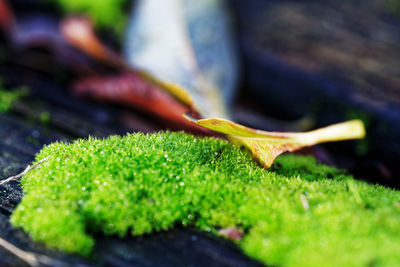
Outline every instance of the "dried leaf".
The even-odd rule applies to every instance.
[[[271,166],[276,157],[287,151],[292,152],[301,148],[325,142],[364,138],[365,134],[365,130],[362,121],[358,120],[354,120],[336,124],[308,132],[300,133],[270,132],[253,129],[233,122],[228,120],[215,118],[208,119],[194,120],[187,116],[184,117],[200,126],[213,130],[220,133],[226,134],[228,139],[233,143],[245,147],[250,150],[256,160],[257,160],[267,169]]]
[[[197,115],[191,108],[175,98],[156,84],[144,79],[141,74],[133,71],[129,71],[121,74],[101,77],[99,76],[93,76],[82,79],[75,84],[74,91],[79,95],[88,96],[100,101],[106,101],[124,104],[128,106],[134,106],[146,112],[157,116],[167,122],[175,129],[184,129],[190,132],[206,135],[215,135],[215,133],[203,127],[200,127],[186,120],[182,115],[188,112]]]

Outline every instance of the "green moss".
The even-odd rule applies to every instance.
[[[0,81],[0,113],[3,113],[9,111],[9,110],[16,101],[27,94],[28,90],[24,87],[12,90],[11,91],[5,90],[3,88],[1,80]]]
[[[51,123],[50,122],[51,120],[51,116],[49,112],[45,111],[44,111],[40,113],[40,121],[45,124]]]
[[[56,1],[66,12],[71,13],[76,13],[88,15],[94,22],[98,27],[106,27],[114,29],[117,33],[121,33],[125,26],[127,17],[123,9],[128,0],[50,0],[52,1]]]
[[[385,3],[389,11],[390,12],[398,16],[400,16],[400,2],[397,0],[386,0]]]
[[[41,167],[32,171],[22,179],[25,197],[12,215],[12,223],[28,232],[34,239],[63,250],[88,255],[94,245],[93,234],[98,233],[122,236],[137,235],[170,229],[177,225],[189,226],[216,233],[220,228],[233,226],[243,229],[245,236],[238,244],[249,256],[268,264],[286,266],[363,266],[369,264],[389,266],[400,261],[400,193],[396,191],[354,180],[337,169],[318,164],[313,158],[290,155],[280,157],[274,166],[275,171],[267,171],[259,167],[246,153],[222,140],[195,137],[182,133],[162,133],[147,135],[138,133],[122,137],[114,136],[103,140],[99,139],[78,140],[71,144],[55,143],[45,147],[37,156],[37,160],[51,156]]]

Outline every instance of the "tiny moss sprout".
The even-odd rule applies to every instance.
[[[23,87],[12,90],[5,90],[3,87],[1,80],[0,81],[0,113],[4,113],[8,111],[9,111],[12,106],[17,100],[26,95],[28,91],[27,88]]]
[[[395,0],[386,0],[385,2],[390,13],[395,14],[395,15],[400,16],[400,5],[399,1]]]
[[[45,124],[51,123],[50,122],[51,120],[51,116],[49,112],[45,111],[44,111],[40,113],[40,121]]]
[[[232,227],[245,233],[243,238],[236,242],[246,254],[268,265],[287,266],[364,266],[373,264],[379,266],[392,266],[400,263],[400,195],[398,191],[356,180],[342,171],[335,168],[319,164],[311,157],[285,155],[277,159],[270,171],[260,168],[249,155],[225,141],[211,138],[200,138],[182,133],[164,132],[150,135],[138,133],[99,139],[78,140],[70,144],[54,143],[43,148],[37,156],[36,162],[50,155],[40,168],[30,171],[21,181],[25,195],[10,219],[14,225],[21,227],[36,240],[67,252],[89,255],[93,247],[95,234],[123,236],[130,235],[141,235],[170,229],[178,225],[195,228],[217,234],[220,229]]]

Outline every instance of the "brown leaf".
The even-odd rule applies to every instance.
[[[195,116],[199,116],[191,108],[175,98],[163,89],[143,78],[140,73],[131,71],[120,74],[106,77],[94,76],[82,79],[74,85],[74,92],[83,96],[88,96],[100,101],[105,101],[119,103],[129,106],[134,106],[144,111],[157,116],[173,124],[175,129],[184,129],[196,133],[206,135],[216,135],[212,131],[196,125],[183,118],[182,114],[189,112]]]

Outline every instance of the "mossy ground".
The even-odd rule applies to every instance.
[[[0,81],[0,113],[3,113],[9,111],[13,104],[28,93],[28,90],[25,88],[20,88],[12,90],[5,90],[3,87],[1,80]]]
[[[389,10],[389,12],[390,12],[398,16],[400,16],[400,5],[399,1],[395,0],[386,0],[385,2]]]
[[[32,171],[22,179],[25,197],[12,215],[12,223],[28,232],[34,239],[63,250],[89,255],[94,243],[92,237],[94,233],[124,236],[129,234],[137,235],[170,229],[177,225],[189,226],[217,233],[219,228],[236,226],[244,231],[244,237],[238,244],[246,254],[267,264],[286,266],[363,266],[368,264],[390,266],[400,263],[400,195],[397,191],[355,180],[334,168],[318,164],[313,158],[290,155],[279,157],[272,172],[259,167],[246,153],[222,140],[195,137],[182,133],[162,133],[147,135],[138,133],[121,137],[115,136],[105,139],[78,140],[71,144],[55,143],[45,147],[37,156],[37,160],[50,156],[41,168]]]

